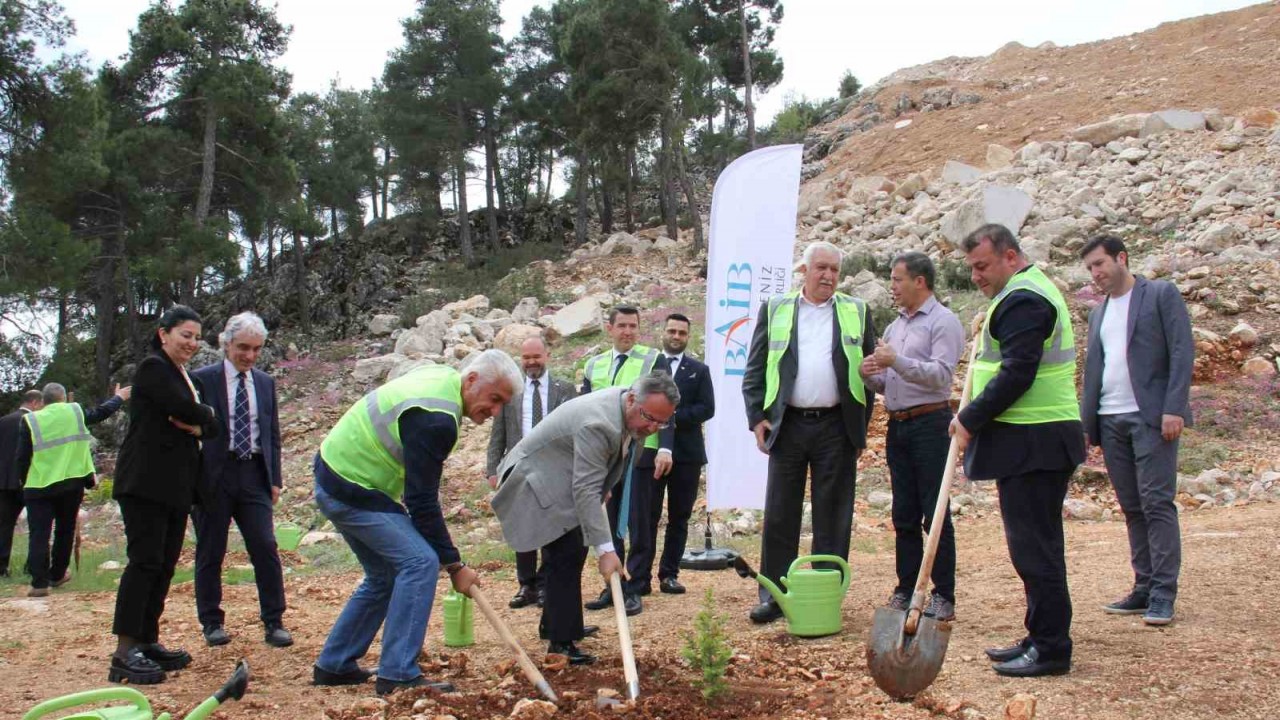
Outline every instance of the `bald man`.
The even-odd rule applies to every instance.
[[[563,403],[577,395],[574,386],[570,383],[551,377],[548,371],[549,350],[541,338],[530,338],[521,345],[520,363],[524,374],[524,384],[521,393],[505,406],[493,424],[488,448],[486,470],[490,486],[496,488],[497,484],[496,470],[503,457],[544,417]],[[541,589],[543,574],[538,567],[536,551],[517,552],[517,577],[521,587],[509,603],[510,608],[516,609],[535,604],[541,605]]]

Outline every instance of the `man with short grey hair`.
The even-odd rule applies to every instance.
[[[59,383],[49,383],[42,390],[43,408],[24,417],[26,431],[20,435],[16,464],[17,477],[24,479],[24,502],[27,508],[29,531],[28,568],[33,579],[28,595],[32,597],[48,596],[50,587],[60,587],[72,578],[68,571],[73,551],[78,515],[85,489],[94,487],[96,480],[88,426],[101,422],[115,413],[131,395],[131,387],[115,387],[114,396],[95,408],[87,410],[77,403],[67,401],[67,390]]]
[[[896,569],[898,581],[887,605],[904,611],[909,605],[923,556],[923,534],[928,534],[949,450],[948,428],[953,414],[950,405],[952,378],[964,345],[964,330],[958,318],[934,297],[935,267],[928,256],[917,251],[898,255],[891,263],[891,291],[900,316],[887,327],[873,355],[864,359],[859,370],[867,386],[882,394],[889,420],[885,444],[893,497],[891,514],[895,532]],[[948,622],[954,618],[956,552],[950,513],[946,513],[932,574],[934,589],[926,614]]]
[[[491,503],[508,543],[518,552],[541,548],[546,572],[546,588],[541,627],[550,643],[548,652],[566,655],[572,664],[594,663],[595,657],[581,651],[575,643],[584,637],[581,577],[588,545],[598,553],[598,569],[607,584],[611,575],[624,569],[615,549],[602,503],[614,489],[626,498],[632,482],[652,481],[643,477],[632,477],[638,452],[645,438],[667,427],[681,398],[671,376],[660,371],[639,377],[630,387],[609,387],[569,400],[525,436],[504,458],[497,469],[499,488]]]
[[[268,335],[264,323],[256,314],[247,311],[231,317],[218,337],[225,359],[190,373],[206,403],[214,407],[225,431],[204,442],[202,450],[203,473],[198,488],[199,503],[192,512],[196,532],[195,589],[197,612],[206,641],[211,647],[231,642],[221,604],[222,595],[221,574],[231,520],[237,524],[253,567],[266,643],[278,647],[291,646],[293,639],[281,621],[286,607],[282,567],[275,538],[273,510],[282,488],[280,427],[274,378],[255,367]]]

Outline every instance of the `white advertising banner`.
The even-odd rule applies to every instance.
[[[713,377],[717,412],[705,426],[708,461],[707,499],[709,508],[764,508],[768,458],[757,450],[753,434],[748,427],[741,388],[759,305],[770,296],[791,290],[802,145],[782,145],[756,150],[735,160],[721,173],[715,185],[711,209],[706,308],[705,358]]]

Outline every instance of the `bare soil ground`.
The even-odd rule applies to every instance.
[[[1274,612],[1274,593],[1280,578],[1280,504],[1268,503],[1188,514],[1183,518],[1184,562],[1177,622],[1164,630],[1145,627],[1138,618],[1105,616],[1098,607],[1128,589],[1127,539],[1121,522],[1068,523],[1068,560],[1075,613],[1075,666],[1068,677],[1028,680],[999,679],[989,669],[981,650],[1020,638],[1024,605],[1019,583],[1008,562],[999,520],[994,516],[959,518],[959,609],[945,666],[935,685],[913,704],[890,701],[873,686],[862,657],[873,610],[892,587],[892,534],[883,520],[860,518],[852,561],[854,579],[844,606],[844,632],[831,638],[793,639],[781,623],[759,627],[745,619],[756,593],[754,585],[729,571],[682,574],[691,593],[684,596],[651,595],[632,627],[641,670],[642,702],[621,716],[643,718],[847,718],[1002,717],[1005,703],[1017,692],[1034,694],[1041,718],[1270,718],[1280,712],[1280,620]],[[462,692],[444,697],[417,690],[398,696],[385,708],[375,700],[372,684],[346,690],[309,687],[311,666],[334,618],[359,576],[291,576],[287,621],[298,643],[291,649],[272,649],[262,644],[253,585],[228,586],[225,606],[234,642],[223,648],[206,648],[201,640],[190,583],[174,587],[163,623],[164,641],[191,649],[195,664],[161,685],[144,689],[157,709],[183,714],[218,687],[240,656],[249,659],[254,677],[244,702],[223,706],[217,718],[341,718],[451,715],[460,719],[506,717],[519,699],[537,694],[521,677],[501,674],[509,659],[496,634],[477,618],[476,645],[459,651],[442,647],[441,611],[434,612],[422,661],[429,675],[452,679]],[[42,699],[105,685],[113,593],[55,594],[47,599],[5,598],[0,609],[0,717],[17,717]],[[713,588],[735,653],[731,671],[732,695],[707,707],[690,684],[691,673],[678,660],[679,649],[707,587]],[[596,688],[625,689],[612,612],[587,614],[603,631],[583,645],[602,659],[595,667],[548,672],[548,678],[564,698],[559,717],[615,717],[593,709]],[[507,610],[504,603],[514,589],[509,573],[489,563],[485,592],[536,660],[542,659],[535,609]],[[599,581],[587,571],[583,593],[595,594]],[[366,661],[376,667],[377,642]]]

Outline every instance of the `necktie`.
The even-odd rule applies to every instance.
[[[679,364],[679,360],[678,356],[667,356],[668,368],[670,374],[673,378],[678,369]]]
[[[245,379],[245,373],[240,372],[235,396],[233,449],[237,457],[243,460],[249,458],[252,451],[249,402]]]
[[[632,439],[626,461],[626,467],[618,515],[616,536],[621,539],[626,539],[628,535],[631,485],[636,453],[637,442]]]
[[[536,379],[531,380],[533,396],[531,402],[531,427],[535,427],[543,418],[543,406],[540,389],[540,381]]]
[[[627,358],[627,354],[622,353],[617,356],[614,369],[610,379],[611,384],[615,384],[618,375]]]

